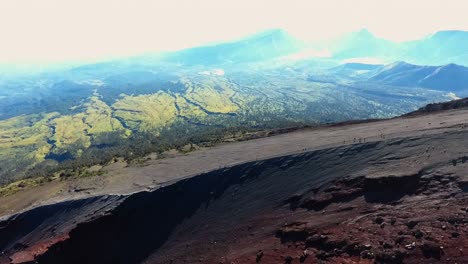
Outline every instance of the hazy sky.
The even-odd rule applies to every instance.
[[[468,1],[462,0],[287,0],[136,0],[0,0],[0,63],[9,62],[49,62],[54,61],[100,59],[110,57],[131,55],[150,51],[178,49],[210,42],[236,38],[268,28],[284,28],[298,36],[310,39],[319,39],[330,38],[344,32],[367,28],[378,36],[398,41],[418,38],[436,31],[446,29],[457,29],[468,30]]]

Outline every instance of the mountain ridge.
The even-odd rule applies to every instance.
[[[420,66],[403,62],[397,62],[385,66],[373,76],[369,80],[382,82],[393,85],[402,86],[416,86],[439,90],[446,91],[457,92],[465,90],[468,88],[468,68],[460,65],[454,64],[453,63],[441,66]]]

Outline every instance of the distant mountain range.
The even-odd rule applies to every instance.
[[[401,55],[403,60],[404,60],[418,64],[427,65],[443,65],[453,63],[468,66],[468,31],[454,31],[440,31],[423,39],[415,41],[403,43],[400,44],[404,49]]]
[[[382,60],[387,60],[395,55],[396,43],[375,37],[372,33],[364,29],[357,32],[353,32],[345,35],[327,44],[325,48],[329,49],[332,57],[336,59],[346,60],[352,58],[378,58]]]
[[[448,92],[466,92],[468,89],[468,68],[466,67],[454,64],[449,64],[441,66],[423,66],[411,64],[404,62],[397,62],[385,65],[370,64],[354,63],[346,63],[330,69],[328,74],[345,78],[352,78],[356,80],[365,81],[381,84],[404,87],[419,87]]]
[[[468,89],[468,68],[454,64],[449,64],[442,66],[422,66],[414,65],[403,62],[392,63],[381,68],[370,80],[377,81],[397,86],[402,86],[421,87],[444,91],[451,91],[456,92]]]
[[[288,55],[299,51],[305,48],[304,44],[300,41],[294,38],[285,31],[280,29],[275,29],[259,33],[237,41],[207,46],[191,48],[176,52],[168,53],[162,56],[162,60],[170,62],[181,63],[188,65],[201,64],[206,65],[232,63],[241,63],[261,61]]]
[[[236,63],[255,62],[277,58],[308,50],[316,50],[315,54],[325,50],[330,55],[330,59],[343,60],[362,58],[372,58],[384,62],[405,61],[411,63],[423,65],[442,65],[453,63],[468,66],[468,31],[440,31],[419,40],[398,43],[376,37],[366,29],[344,35],[332,41],[324,42],[308,43],[298,40],[284,30],[276,29],[267,31],[235,41],[213,45],[198,47],[167,53],[162,56],[162,61],[180,63],[186,65],[217,65],[229,63]]]
[[[354,58],[372,58],[379,59],[383,62],[404,61],[411,63],[422,65],[443,65],[453,63],[468,66],[468,31],[440,31],[419,40],[398,43],[376,37],[370,32],[366,30],[361,31],[350,33],[327,44],[326,48],[330,51],[332,58],[344,60]]]

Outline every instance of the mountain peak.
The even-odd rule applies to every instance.
[[[368,29],[364,28],[363,28],[358,31],[352,33],[353,36],[361,38],[375,38],[374,34],[369,31]]]
[[[364,28],[363,28],[361,29],[357,32],[357,33],[365,35],[370,35],[374,36],[373,35],[368,29]]]
[[[263,41],[267,41],[271,40],[280,41],[297,41],[290,33],[283,29],[269,29],[246,37],[242,39],[239,40],[242,41],[249,41],[247,42],[256,41],[254,42]]]
[[[196,47],[176,52],[168,55],[165,59],[172,61],[189,65],[194,64],[207,65],[229,63],[237,63],[252,62],[277,58],[291,54],[300,51],[303,46],[300,41],[291,36],[288,32],[282,29],[271,29],[233,41],[207,46]]]
[[[449,68],[451,69],[463,67],[464,66],[461,66],[457,64],[453,63],[448,63],[450,64],[447,64],[441,67],[445,68]]]
[[[462,37],[468,35],[468,31],[456,30],[445,30],[441,31],[438,31],[428,37],[434,39],[439,39],[443,40],[448,38],[457,37]]]
[[[397,69],[410,68],[416,66],[408,63],[404,61],[397,61],[392,63],[391,63],[384,66],[383,70],[393,70]]]
[[[276,35],[277,36],[287,36],[291,35],[285,30],[280,28],[276,28],[272,29],[268,29],[252,35],[247,38],[255,38],[259,37]]]

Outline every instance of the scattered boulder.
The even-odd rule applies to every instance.
[[[328,238],[328,237],[324,235],[314,234],[311,236],[307,237],[305,244],[306,244],[306,247],[310,247],[319,248]]]
[[[376,263],[389,264],[402,264],[405,256],[405,253],[399,250],[391,251],[393,250],[384,250],[376,253],[375,258]]]
[[[368,250],[365,250],[360,253],[361,258],[366,259],[374,259],[375,257],[374,253],[372,251]]]
[[[409,250],[411,250],[415,248],[416,247],[416,243],[414,242],[411,243],[406,245],[405,244],[405,248]]]
[[[384,250],[385,249],[389,249],[393,248],[393,245],[387,242],[384,242],[383,245]]]
[[[395,244],[403,244],[408,237],[406,236],[401,235],[399,236],[395,239]]]
[[[348,244],[344,247],[343,246],[343,251],[347,253],[348,255],[353,256],[359,256],[360,254],[364,249],[364,247],[358,243],[356,242]]]
[[[298,207],[301,199],[302,199],[302,195],[298,194],[296,194],[286,199],[285,204],[289,204],[291,209],[294,210]]]
[[[256,263],[260,263],[261,260],[264,254],[262,250],[260,250],[257,252],[256,259]]]
[[[430,258],[440,259],[443,254],[443,252],[442,248],[438,243],[431,241],[426,241],[421,245],[421,249],[425,257]]]
[[[418,229],[413,232],[413,236],[418,239],[421,239],[424,235],[424,233],[420,230]]]
[[[303,241],[313,233],[312,231],[307,229],[307,223],[294,223],[286,225],[285,226],[281,228],[276,232],[276,236],[280,238],[282,242],[293,241]]]
[[[376,217],[374,220],[375,223],[380,225],[381,224],[385,221],[384,220],[383,218],[379,216],[380,217]]]
[[[309,254],[306,248],[303,252],[302,256],[301,254],[299,261],[300,259],[300,263],[304,263]]]
[[[409,229],[412,229],[420,222],[412,220],[410,221],[406,224]]]

